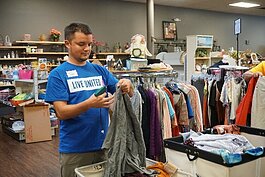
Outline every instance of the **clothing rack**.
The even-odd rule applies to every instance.
[[[205,126],[214,126],[217,124],[229,123],[233,123],[234,119],[235,111],[235,105],[237,105],[236,99],[232,103],[230,99],[229,106],[227,106],[228,98],[220,100],[218,95],[222,94],[223,87],[225,82],[233,82],[241,84],[241,88],[240,93],[238,90],[236,96],[239,93],[244,95],[246,85],[244,80],[242,76],[245,71],[250,69],[247,67],[237,66],[221,65],[217,67],[208,68],[207,74],[195,75],[192,79],[192,84],[197,88],[199,92],[202,106],[204,104],[208,105],[208,108],[202,107],[204,117],[203,118]],[[225,101],[226,106],[221,107],[221,106]],[[225,117],[224,112],[228,110],[227,114]],[[207,109],[211,109],[210,113]],[[231,108],[233,104],[233,109]],[[211,89],[214,87],[214,90]]]
[[[222,71],[220,72],[225,71],[240,71],[244,72],[250,69],[248,67],[238,66],[223,65],[220,65],[218,69],[218,67],[208,68],[208,73],[210,72],[211,74],[211,71],[220,70]]]
[[[216,67],[208,68],[208,69],[207,73],[210,74],[217,75],[215,74],[220,75],[220,79],[221,81],[224,80],[225,76],[226,76],[227,72],[240,71],[242,74],[243,76],[243,73],[249,70],[249,68],[248,67],[238,66],[222,65],[218,66],[220,67]]]
[[[250,69],[247,67],[238,66],[222,65],[218,66],[220,67],[216,67],[208,68],[208,73],[212,74],[212,71],[220,70],[221,72],[228,71],[240,71],[244,72]]]
[[[156,77],[163,78],[167,78],[172,77],[177,78],[178,76],[178,72],[174,70],[169,70],[165,71],[160,71],[144,72],[137,72],[133,73],[135,72],[125,73],[127,72],[123,73],[113,73],[118,79],[123,78],[129,77],[130,78],[136,78],[140,77],[145,78],[158,78]]]

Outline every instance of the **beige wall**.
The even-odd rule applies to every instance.
[[[40,34],[44,33],[48,34],[50,29],[54,27],[62,31],[66,25],[74,21],[79,21],[84,22],[90,25],[93,31],[96,36],[97,40],[108,42],[112,47],[115,42],[125,43],[130,40],[132,35],[139,33],[146,35],[146,9],[145,4],[119,1],[120,0],[30,0],[9,0],[0,2],[0,35],[10,35],[12,41],[22,39],[23,33],[30,33],[33,39],[37,40]],[[217,42],[222,48],[227,49],[231,47],[236,47],[236,38],[233,34],[233,21],[237,18],[242,18],[243,31],[239,38],[240,42],[240,50],[251,49],[265,55],[265,17],[221,13],[163,6],[155,6],[155,37],[161,39],[162,37],[162,20],[170,20],[174,17],[179,17],[182,21],[177,23],[178,27],[178,37],[184,39],[186,35],[195,34],[212,34]],[[245,40],[249,40],[250,44],[245,46]]]

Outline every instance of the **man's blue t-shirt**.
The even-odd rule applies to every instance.
[[[79,103],[87,99],[98,89],[103,86],[107,86],[107,92],[114,93],[116,89],[117,80],[106,68],[87,62],[87,64],[83,66],[78,66],[65,62],[53,70],[52,70],[49,76],[46,91],[46,96],[45,101],[51,103],[55,101],[66,101],[70,105]],[[63,153],[73,153],[90,152],[100,150],[106,135],[109,122],[108,112],[108,108],[90,108],[85,112],[76,117],[65,120],[60,120],[60,138],[59,151]]]

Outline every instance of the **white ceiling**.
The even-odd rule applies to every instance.
[[[177,7],[182,7],[187,8],[198,9],[214,11],[230,13],[235,13],[251,15],[265,16],[265,0],[154,0],[154,3],[160,5],[170,6]],[[228,6],[228,4],[237,2],[241,2],[239,1],[256,3],[261,5],[260,7],[252,8],[247,8],[249,9],[244,8],[234,7]],[[122,1],[127,1],[145,3],[148,1],[146,0],[124,0]]]

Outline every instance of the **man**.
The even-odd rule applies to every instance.
[[[262,62],[248,71],[243,74],[244,79],[247,81],[249,81],[253,75],[253,77],[255,77],[264,76],[265,74],[265,61]]]
[[[92,32],[87,25],[79,23],[73,23],[65,28],[65,45],[68,49],[69,59],[61,65],[54,69],[49,75],[46,94],[46,102],[53,103],[57,116],[60,121],[60,142],[59,146],[61,170],[61,177],[74,177],[75,175],[74,168],[99,162],[104,160],[104,152],[101,151],[101,147],[107,132],[109,121],[108,109],[114,100],[114,96],[110,95],[115,92],[117,84],[120,87],[123,93],[127,93],[131,96],[134,94],[130,80],[126,79],[121,79],[119,82],[106,68],[87,62],[89,56],[91,51],[92,39]],[[110,94],[103,93],[102,95],[96,96],[93,93],[103,86],[106,86],[107,90]]]

